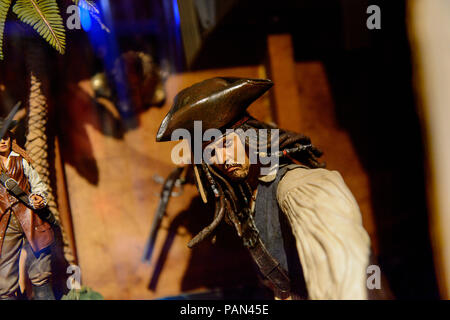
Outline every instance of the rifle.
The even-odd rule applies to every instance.
[[[150,262],[156,238],[157,233],[168,204],[171,194],[176,182],[186,168],[182,167],[176,167],[169,175],[164,182],[162,190],[160,194],[160,200],[154,217],[149,236],[142,260],[145,262]]]
[[[39,209],[35,209],[29,201],[29,194],[22,189],[19,185],[17,181],[12,178],[5,172],[0,172],[0,184],[6,188],[12,195],[26,206],[35,212],[42,219],[49,223],[53,226],[59,227],[59,224],[55,218],[53,214],[47,206],[43,208]]]
[[[26,206],[38,214],[40,218],[48,222],[53,226],[59,226],[59,225],[50,209],[46,206],[40,209],[35,209],[29,201],[29,194],[22,189],[14,179],[9,176],[6,172],[0,172],[0,183],[15,197]],[[4,136],[8,129],[11,123],[15,123],[14,117],[21,105],[21,101],[18,101],[11,110],[8,115],[4,120],[0,121],[0,140]]]

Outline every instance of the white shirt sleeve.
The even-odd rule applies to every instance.
[[[337,171],[331,171],[323,169],[309,169],[299,168],[288,171],[278,185],[277,194],[278,203],[290,222],[295,239],[310,299],[367,299],[366,281],[367,277],[366,270],[369,261],[370,249],[370,239],[362,223],[361,213],[354,197]]]
[[[47,188],[46,184],[42,181],[37,172],[24,158],[23,161],[24,174],[27,178],[29,182],[31,189],[31,194],[35,194],[39,195],[44,198],[45,203],[47,199]]]

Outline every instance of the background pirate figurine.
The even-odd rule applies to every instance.
[[[228,78],[213,78],[201,82],[181,91],[176,97],[173,106],[163,121],[157,134],[157,141],[169,141],[175,129],[187,129],[193,138],[194,121],[202,120],[202,131],[217,128],[224,134],[221,138],[202,144],[202,149],[213,158],[207,161],[202,157],[201,162],[193,165],[199,190],[204,200],[213,199],[216,205],[213,222],[192,239],[187,246],[192,247],[211,235],[222,220],[234,226],[244,245],[248,249],[266,284],[272,288],[277,299],[366,299],[366,273],[370,252],[370,239],[362,224],[361,214],[355,199],[338,172],[326,170],[317,160],[323,153],[312,145],[307,136],[279,129],[278,139],[257,137],[253,139],[239,133],[253,129],[257,134],[275,128],[251,117],[246,111],[249,105],[272,86],[271,80]],[[278,157],[275,167],[271,169],[269,174],[260,174],[266,165],[249,161],[255,153],[262,157]],[[244,161],[236,161],[234,149],[245,149]],[[275,143],[280,152],[268,152]],[[199,141],[191,141],[191,149]],[[225,129],[235,129],[227,133]]]
[[[34,299],[43,300],[54,300],[54,295],[50,284],[51,268],[51,253],[50,246],[54,240],[54,234],[50,224],[38,215],[38,211],[45,211],[46,203],[46,192],[47,188],[31,165],[31,161],[23,149],[17,145],[12,129],[17,123],[12,119],[20,104],[17,104],[10,113],[6,119],[0,119],[0,166],[1,170],[0,181],[0,299],[16,299],[19,287],[19,259],[22,248],[27,251],[26,268],[32,286]]]

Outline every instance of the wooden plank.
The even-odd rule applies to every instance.
[[[294,131],[297,129],[302,117],[299,106],[299,95],[297,89],[297,83],[294,75],[295,65],[293,57],[293,53],[291,36],[287,34],[268,35],[268,51],[269,57],[268,64],[268,74],[270,79],[275,83],[271,93],[275,101],[275,122],[281,127],[285,129]]]
[[[339,126],[336,120],[332,95],[327,80],[327,76],[323,64],[317,61],[305,62],[295,62],[293,52],[291,36],[287,33],[268,36],[268,50],[269,54],[268,73],[274,83],[273,92],[273,98],[276,121],[280,128],[286,129],[305,134],[311,138],[313,143],[321,148],[324,152],[323,161],[327,162],[327,169],[338,170],[341,174],[358,202],[362,213],[364,226],[371,237],[374,254],[378,254],[378,246],[370,194],[370,186],[368,174],[363,167],[348,133]]]
[[[55,149],[54,153],[55,155],[55,161],[56,191],[56,197],[60,218],[61,224],[63,228],[71,251],[73,255],[74,262],[77,263],[77,254],[74,235],[73,229],[72,218],[68,201],[67,189],[64,172],[63,163],[61,158],[59,142],[59,138],[55,136],[55,143],[54,141]]]

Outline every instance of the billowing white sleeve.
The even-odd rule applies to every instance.
[[[300,260],[303,270],[308,293],[310,299],[367,299],[366,274],[370,252],[370,239],[362,224],[361,213],[354,197],[338,172],[321,169],[312,169],[298,168],[287,172],[278,185],[277,194],[278,203],[290,222],[295,239]]]
[[[31,188],[31,194],[35,194],[39,195],[43,198],[45,203],[47,203],[47,194],[48,196],[47,189],[48,191],[46,184],[42,181],[37,172],[25,159],[23,159],[23,163],[24,173],[28,180]]]

